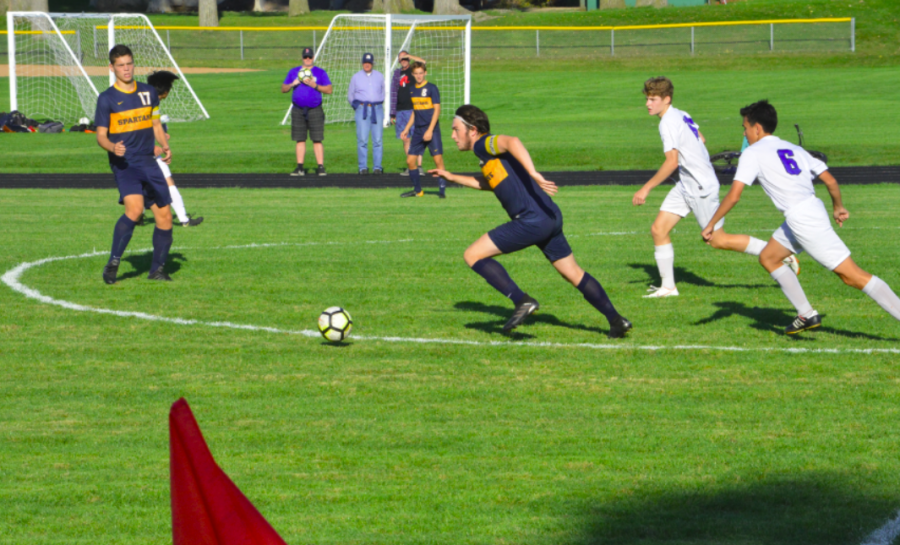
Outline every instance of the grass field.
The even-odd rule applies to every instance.
[[[157,543],[169,540],[167,409],[180,395],[188,398],[219,462],[289,543],[373,543],[570,544],[599,543],[856,544],[895,515],[900,504],[897,343],[900,326],[871,301],[807,259],[800,277],[812,301],[826,317],[823,328],[795,339],[779,334],[793,310],[754,258],[704,247],[689,217],[674,236],[681,298],[651,301],[639,298],[656,276],[648,227],[665,192],[661,187],[643,209],[630,207],[630,188],[564,188],[556,200],[566,214],[566,230],[578,261],[604,284],[620,311],[636,324],[632,337],[619,343],[605,340],[605,321],[532,250],[501,258],[520,285],[542,302],[542,312],[510,338],[498,332],[512,306],[465,267],[460,254],[473,239],[505,218],[492,195],[454,188],[446,199],[399,200],[391,190],[183,190],[190,209],[209,218],[200,228],[177,230],[170,268],[175,282],[163,286],[145,281],[151,228],[138,228],[115,287],[99,281],[113,221],[120,211],[113,191],[5,190],[0,201],[2,270],[48,257],[95,255],[47,263],[27,270],[17,281],[54,299],[92,307],[198,321],[187,325],[67,310],[0,287],[0,358],[4,379],[0,409],[0,543]],[[850,187],[843,190],[852,218],[840,233],[862,266],[899,287],[900,241],[892,208],[894,186]],[[727,229],[766,238],[781,220],[759,188],[753,188],[730,217]],[[339,347],[305,335],[322,309],[335,303],[348,308],[356,321],[355,336]],[[281,333],[212,327],[220,321],[278,329]]]

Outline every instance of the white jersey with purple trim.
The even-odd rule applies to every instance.
[[[750,186],[758,179],[764,190],[771,199],[778,210],[787,215],[793,207],[815,196],[813,185],[813,179],[828,169],[825,163],[811,156],[807,151],[800,147],[770,134],[749,147],[741,154],[734,180]]]
[[[671,106],[660,119],[659,130],[662,140],[664,153],[674,149],[678,151],[679,176],[686,192],[690,195],[698,197],[704,197],[719,190],[719,183],[711,163],[708,152],[700,137],[699,127],[688,113]]]

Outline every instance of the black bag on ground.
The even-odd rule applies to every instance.
[[[43,133],[60,133],[64,131],[64,127],[63,123],[52,121],[47,122],[39,125],[38,128],[38,132]]]

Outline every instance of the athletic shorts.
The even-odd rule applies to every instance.
[[[408,123],[411,116],[412,116],[413,110],[404,110],[402,111],[397,111],[396,116],[395,129],[396,139],[401,139],[401,134]],[[415,132],[415,126],[410,128],[409,135],[410,138]]]
[[[775,232],[772,237],[784,247],[796,254],[806,251],[812,258],[823,266],[832,271],[851,255],[850,251],[834,230],[831,224],[831,219],[822,201],[816,197],[812,197],[790,209],[786,215],[785,221]]]
[[[168,165],[160,158],[157,158],[156,161],[161,170],[163,174],[164,178],[171,178],[172,176],[171,172]]]
[[[688,194],[683,185],[680,181],[670,191],[661,205],[660,210],[678,215],[683,218],[693,212],[701,229],[706,227],[719,207],[719,199],[718,192],[714,192],[704,197],[695,197]],[[715,230],[721,229],[724,225],[724,217],[715,226]]]
[[[307,139],[307,134],[313,142],[322,142],[324,138],[325,115],[321,105],[315,108],[308,109],[305,117],[303,111],[295,106],[292,106],[291,115],[291,128],[292,140],[296,142],[305,142]]]
[[[488,235],[494,244],[505,254],[513,253],[531,246],[537,246],[551,263],[569,256],[573,253],[562,230],[562,218],[558,220],[547,219],[541,220],[529,220],[515,219],[507,223],[503,224],[488,232]]]
[[[442,149],[442,142],[439,123],[436,123],[433,131],[432,140],[426,143],[422,138],[427,130],[427,127],[414,127],[409,150],[407,154],[416,156],[423,155],[426,148],[429,150],[432,157],[443,154]]]
[[[110,165],[115,178],[120,194],[119,204],[123,204],[126,196],[138,194],[143,195],[145,208],[149,209],[154,204],[161,208],[168,205],[172,202],[167,183],[157,162],[154,157],[127,161]]]

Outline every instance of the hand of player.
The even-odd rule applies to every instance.
[[[154,157],[158,157],[162,155],[162,148],[158,146],[155,145],[154,148]]]
[[[449,178],[453,174],[444,169],[431,169],[426,172],[436,178],[438,177],[443,178],[449,180]]]
[[[849,213],[844,207],[834,208],[833,216],[836,223],[841,227],[843,226],[843,222],[849,218]]]
[[[114,147],[114,154],[119,157],[124,157],[126,150],[125,144],[121,142],[117,142]]]
[[[714,227],[708,225],[702,230],[701,235],[704,240],[708,243],[711,239],[713,235],[714,229]]]
[[[168,146],[162,149],[163,154],[163,158],[162,159],[165,164],[170,164],[171,160],[171,151],[169,147]]]
[[[300,85],[301,84],[301,80],[297,77],[291,85],[292,87],[296,87]]]
[[[642,188],[635,193],[632,200],[632,204],[635,206],[639,206],[645,204],[647,196],[649,195],[649,191]]]
[[[432,141],[433,135],[433,130],[428,130],[424,133],[423,137],[423,141],[428,142]]]
[[[558,191],[558,187],[553,181],[546,180],[540,173],[536,172],[530,175],[544,192],[551,196],[556,195]]]
[[[408,129],[404,129],[401,133],[400,137],[402,141],[408,138]]]
[[[302,80],[302,84],[303,83],[312,88],[318,87],[317,86],[317,82],[315,78],[313,77],[312,77]]]

